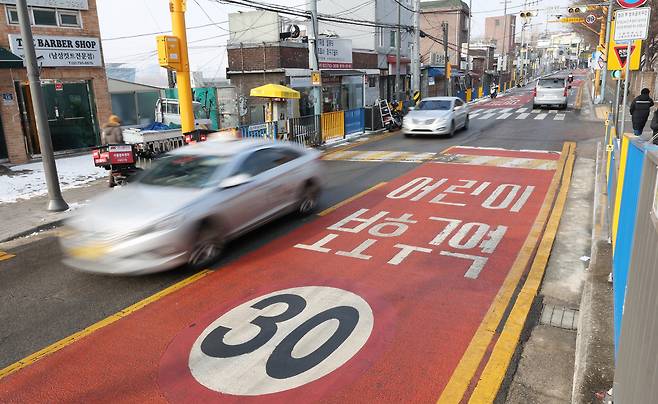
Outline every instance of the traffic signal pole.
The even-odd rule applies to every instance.
[[[48,201],[47,210],[52,211],[64,211],[68,209],[67,203],[65,202],[61,193],[55,160],[50,129],[48,122],[48,118],[40,80],[40,74],[35,51],[31,26],[26,0],[17,0],[16,3],[21,35],[23,41],[28,80],[30,92],[33,102],[33,107],[38,135],[41,154],[48,194]]]
[[[607,60],[608,50],[610,43],[611,24],[613,12],[614,0],[609,0],[609,4],[607,8],[607,15],[605,33],[604,48],[606,63],[603,69],[603,74],[601,78],[601,83],[602,91],[599,97],[595,102],[600,103],[605,103],[605,94],[606,82],[608,74]]]
[[[191,83],[185,20],[186,0],[170,0],[169,4],[172,22],[172,34],[179,39],[180,49],[180,58],[181,68],[176,70],[176,75],[182,131],[184,134],[193,132],[195,128]]]

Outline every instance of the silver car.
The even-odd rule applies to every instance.
[[[250,140],[213,140],[177,149],[166,156],[143,174],[136,182],[103,194],[81,210],[66,223],[61,239],[65,264],[82,271],[107,274],[134,275],[158,272],[186,264],[201,268],[212,263],[218,258],[227,242],[279,216],[295,211],[306,215],[316,208],[322,184],[321,153],[289,143],[278,143]]]
[[[568,90],[571,86],[568,83],[566,78],[560,77],[549,77],[547,78],[541,78],[538,80],[534,89],[533,108],[539,107],[543,105],[548,106],[556,106],[560,108],[566,109],[568,102]]]
[[[451,137],[459,128],[468,129],[469,123],[469,107],[464,101],[457,97],[432,97],[421,100],[416,107],[410,110],[403,120],[402,130],[405,136],[410,137],[414,135],[447,135]]]

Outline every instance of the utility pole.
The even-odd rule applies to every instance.
[[[414,30],[413,51],[412,58],[412,64],[413,68],[412,75],[412,93],[416,94],[415,93],[420,90],[420,79],[421,75],[420,56],[420,0],[415,0],[415,7],[414,18],[413,22]]]
[[[504,28],[503,42],[502,55],[502,60],[504,65],[502,69],[501,68],[501,73],[505,72],[507,69],[506,47],[507,39],[507,5],[509,0],[504,0],[504,18],[503,22]]]
[[[607,56],[609,53],[608,51],[610,43],[611,28],[611,24],[613,12],[614,0],[609,0],[609,4],[607,8],[607,15],[605,35],[605,49],[601,50],[604,55],[607,63]],[[603,70],[601,80],[601,93],[599,97],[595,102],[600,103],[605,103],[605,94],[606,82],[608,74],[608,68],[606,63],[602,70]]]
[[[451,92],[451,79],[449,76],[449,72],[450,70],[448,66],[450,62],[448,56],[448,22],[444,21],[441,24],[443,35],[444,59],[444,70],[446,78],[446,82],[445,93],[446,96],[450,96]]]
[[[190,72],[186,31],[185,15],[186,7],[186,0],[170,0],[169,3],[172,22],[172,35],[178,38],[180,49],[180,69],[176,71],[176,75],[182,131],[184,134],[193,132],[195,129]]]
[[[398,101],[402,100],[401,94],[400,77],[400,61],[401,39],[401,5],[399,1],[397,2],[398,12],[397,28],[396,39],[396,64],[395,87],[395,96]]]
[[[317,55],[317,32],[318,28],[317,11],[317,0],[310,0],[309,7],[311,14],[311,31],[309,39],[309,65],[313,74],[317,76],[320,75],[318,58]],[[312,83],[312,94],[314,110],[314,115],[320,116],[322,112],[321,97],[321,84],[316,83]]]
[[[467,50],[466,54],[467,68],[467,72],[469,72],[472,70],[470,54],[470,43],[471,33],[472,11],[472,0],[469,0],[469,21],[468,25],[467,42]]]
[[[48,120],[45,102],[42,91],[39,72],[26,0],[17,0],[16,4],[20,27],[21,36],[23,41],[25,62],[27,70],[28,80],[31,95],[33,102],[33,106],[46,182],[48,193],[48,201],[47,210],[52,211],[64,211],[69,208],[62,196],[55,162],[50,129],[48,124]]]

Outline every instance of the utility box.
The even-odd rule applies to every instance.
[[[182,66],[179,37],[174,36],[164,35],[156,36],[157,42],[159,66],[172,70],[178,71],[182,70]]]

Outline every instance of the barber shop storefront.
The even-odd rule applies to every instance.
[[[35,48],[41,75],[41,83],[54,151],[60,153],[89,148],[99,144],[100,127],[112,112],[103,61],[98,24],[95,6],[90,10],[89,3],[96,3],[91,0],[49,0],[45,5],[43,0],[28,0],[29,12],[35,24],[33,28]],[[41,152],[37,130],[33,104],[26,72],[22,62],[24,48],[19,28],[14,18],[15,7],[6,0],[0,0],[0,9],[8,15],[7,23],[0,23],[0,92],[2,99],[0,106],[0,162],[21,163],[39,156]],[[54,26],[45,30],[44,24]]]

